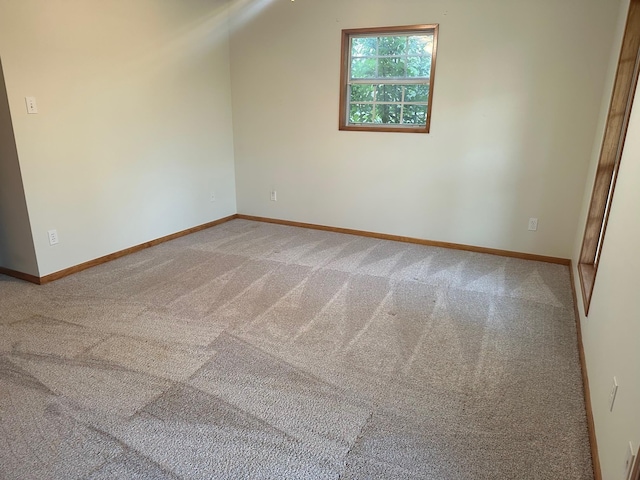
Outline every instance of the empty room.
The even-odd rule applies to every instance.
[[[640,480],[640,296],[632,275],[640,270],[640,98],[635,96],[640,68],[640,0],[0,0],[0,479],[219,479]]]

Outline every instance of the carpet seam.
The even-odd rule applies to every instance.
[[[378,409],[375,405],[371,411],[368,416],[363,423],[353,443],[349,448],[346,453],[344,459],[343,467],[343,471],[338,475],[338,480],[342,480],[345,472],[348,465],[349,457],[354,448],[363,437],[364,431],[367,426],[373,417],[374,413]]]

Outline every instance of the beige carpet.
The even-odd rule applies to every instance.
[[[41,287],[0,276],[0,478],[5,479],[482,479],[592,479],[568,267],[240,220],[236,220],[138,253]]]

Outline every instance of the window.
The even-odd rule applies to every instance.
[[[438,25],[418,25],[414,26],[342,30],[341,82],[339,126],[341,130],[351,130],[425,133],[429,132],[436,55]]]
[[[590,303],[603,246],[608,218],[612,203],[617,177],[626,137],[627,129],[640,69],[640,37],[637,33],[640,29],[640,0],[631,0],[610,106],[586,224],[579,261],[578,270],[586,315],[588,315]]]

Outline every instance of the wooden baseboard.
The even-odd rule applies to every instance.
[[[578,349],[581,368],[586,411],[588,432],[590,444],[593,470],[594,480],[602,480],[602,476],[597,443],[590,391],[586,362],[583,345],[581,327],[581,321],[577,301],[577,297],[575,285],[575,280],[573,272],[573,264],[569,264],[570,276],[574,307],[574,312],[576,324]]]
[[[269,223],[313,229],[361,236],[394,241],[459,250],[503,256],[528,260],[545,262],[570,266],[570,259],[532,254],[475,246],[453,243],[428,240],[410,237],[365,231],[343,228],[312,224],[278,219],[268,218],[241,214],[237,214],[236,218]]]
[[[239,214],[234,214],[229,216],[153,240],[85,262],[42,277],[35,276],[0,267],[0,273],[38,284],[45,284],[84,270],[116,259],[162,243],[224,223],[236,218],[255,221],[327,231],[395,241],[481,253],[497,255],[528,260],[567,265],[571,264],[569,259],[560,258],[503,250],[437,241],[351,229],[305,223]]]
[[[162,237],[119,251],[88,261],[83,263],[39,278],[41,284],[45,284],[84,270],[116,259],[139,251],[177,238],[210,228],[237,218],[236,213],[229,216],[191,228]]]
[[[25,273],[10,269],[2,267],[0,267],[0,274],[12,277],[32,283],[36,284],[40,284],[40,277]]]
[[[39,277],[0,267],[0,273],[36,284],[42,285],[81,271],[113,260],[165,242],[206,229],[210,228],[237,218],[236,213],[229,216],[175,233],[156,239],[116,252],[85,262],[81,264],[58,271],[43,277]]]

